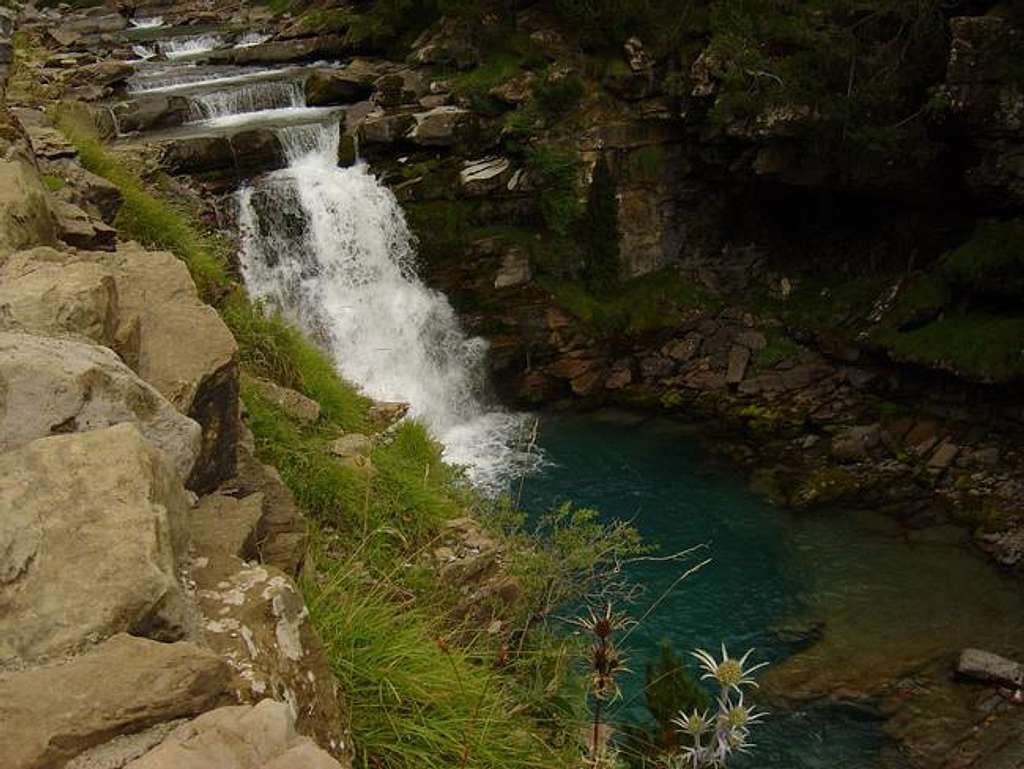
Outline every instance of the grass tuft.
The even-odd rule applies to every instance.
[[[369,583],[355,564],[335,562],[323,578],[307,586],[306,595],[312,617],[325,642],[325,652],[349,702],[352,732],[358,736],[356,766],[380,769],[528,769],[569,765],[536,735],[534,723],[517,711],[516,702],[509,689],[510,680],[491,667],[495,657],[484,643],[463,646],[447,642],[450,631],[441,625],[435,613],[400,606],[388,600],[383,583]]]

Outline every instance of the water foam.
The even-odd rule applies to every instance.
[[[222,45],[222,38],[215,34],[207,33],[188,37],[171,38],[159,43],[160,52],[169,59],[173,59],[196,55],[212,50]]]
[[[261,44],[269,39],[273,36],[265,33],[249,32],[242,35],[236,42],[234,46],[236,48],[246,48]]]
[[[504,491],[510,478],[534,468],[539,455],[521,450],[523,436],[532,428],[528,418],[491,406],[486,399],[486,341],[465,335],[453,309],[444,295],[425,286],[417,276],[413,239],[396,198],[362,163],[347,169],[336,168],[339,133],[337,122],[280,128],[279,132],[289,161],[288,168],[267,175],[241,190],[238,197],[244,279],[252,295],[306,330],[330,351],[342,374],[374,399],[408,401],[411,415],[423,421],[444,446],[446,460],[466,467],[469,479],[490,492]]]
[[[135,18],[129,19],[131,26],[136,29],[150,29],[160,27],[164,25],[164,19],[160,16],[152,16],[154,17],[142,18]]]

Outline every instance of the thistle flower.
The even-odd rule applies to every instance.
[[[703,679],[715,679],[720,686],[713,723],[707,711],[703,713],[693,712],[688,715],[682,711],[672,721],[680,733],[691,738],[692,744],[681,748],[670,757],[669,766],[673,769],[725,769],[733,753],[746,753],[752,745],[749,740],[751,726],[764,717],[765,713],[745,704],[743,686],[757,686],[751,674],[768,663],[746,667],[752,650],[738,659],[730,657],[723,643],[721,661],[704,650],[696,650],[692,655],[699,660],[704,671]],[[705,745],[704,736],[710,732],[711,736]]]
[[[703,650],[698,649],[691,654],[699,661],[705,673],[700,679],[704,680],[710,678],[717,680],[723,689],[727,691],[733,689],[740,693],[742,686],[748,685],[756,687],[758,683],[750,676],[753,672],[766,666],[769,663],[761,663],[745,669],[746,662],[753,652],[753,648],[738,659],[730,657],[723,642],[721,649],[722,653],[722,658],[719,662],[714,656]]]
[[[672,719],[672,723],[677,726],[680,734],[684,734],[689,736],[694,739],[695,744],[699,744],[699,738],[711,728],[707,710],[700,714],[695,710],[686,716],[682,711],[677,717]]]
[[[757,710],[755,706],[745,706],[742,693],[736,703],[730,703],[724,711],[719,713],[720,722],[729,729],[734,730],[748,731],[748,727],[765,716],[765,712]]]
[[[592,634],[599,639],[608,639],[613,633],[626,628],[630,622],[625,615],[614,613],[612,603],[608,603],[602,613],[595,611],[593,607],[588,607],[586,616],[581,616],[573,619],[569,622]]]
[[[626,660],[610,642],[602,641],[592,646],[588,655],[590,666],[593,672],[591,677],[594,694],[599,698],[605,698],[618,693],[618,687],[615,681],[615,676],[624,672],[630,672],[626,666]]]

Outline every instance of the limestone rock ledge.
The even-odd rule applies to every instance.
[[[177,576],[187,551],[186,513],[190,504],[178,477],[164,454],[150,444],[132,424],[121,424],[103,430],[42,439],[0,455],[0,552],[5,554],[0,566],[0,664],[13,665],[74,651],[120,632],[142,634],[162,640],[178,640],[188,633],[188,604]]]
[[[352,752],[343,697],[324,658],[295,579],[305,559],[306,523],[276,472],[258,462],[240,423],[238,345],[216,311],[201,300],[185,265],[173,255],[119,240],[111,227],[120,194],[76,164],[73,147],[59,145],[47,163],[61,163],[62,194],[46,193],[25,132],[12,112],[0,111],[0,179],[7,179],[0,201],[0,761],[5,769],[189,769],[341,769],[349,766]],[[74,203],[79,247],[58,224]],[[43,141],[46,126],[33,125],[40,147],[61,144]]]

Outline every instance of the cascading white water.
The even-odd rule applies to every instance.
[[[140,44],[132,45],[132,52],[140,59],[144,61],[156,56],[156,52],[152,49],[146,46]]]
[[[227,90],[198,94],[191,97],[193,108],[193,120],[206,120],[247,113],[276,109],[305,107],[303,82],[294,80],[284,80],[249,84]]]
[[[539,461],[537,456],[521,452],[516,445],[528,423],[524,417],[489,406],[484,396],[486,342],[466,336],[445,296],[425,286],[416,275],[413,240],[395,196],[360,164],[348,169],[337,169],[339,128],[337,121],[279,129],[289,168],[269,174],[239,191],[239,220],[242,237],[242,269],[250,293],[307,330],[330,350],[341,372],[375,399],[408,401],[411,415],[422,420],[444,446],[446,460],[466,467],[470,479],[489,491],[502,491],[507,480]]]
[[[188,37],[171,38],[159,43],[160,52],[169,59],[174,59],[206,52],[218,47],[223,43],[222,39],[219,35],[207,33]]]
[[[163,18],[160,16],[152,16],[154,17],[142,18],[133,18],[129,19],[131,26],[136,29],[148,29],[157,28],[163,26]]]
[[[258,45],[270,39],[272,35],[264,33],[252,32],[248,32],[239,37],[234,46],[236,48],[245,48]]]
[[[224,88],[239,84],[258,82],[262,80],[279,78],[288,73],[301,71],[300,67],[286,67],[274,69],[246,68],[243,72],[236,67],[196,67],[190,64],[174,63],[135,76],[129,83],[129,90],[134,93],[153,92],[172,93],[178,91],[214,86]]]

